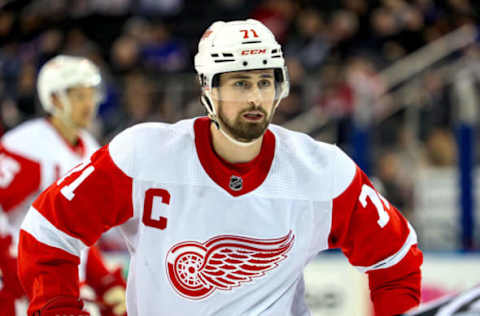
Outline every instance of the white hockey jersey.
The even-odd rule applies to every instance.
[[[131,255],[131,261],[127,286],[128,316],[178,315],[310,315],[304,300],[302,270],[318,252],[331,248],[341,248],[353,265],[369,274],[372,299],[378,316],[398,314],[417,304],[419,300],[421,252],[416,247],[415,231],[393,206],[377,193],[361,170],[337,147],[315,141],[307,136],[272,125],[265,134],[260,154],[250,163],[230,164],[222,160],[212,149],[209,119],[204,117],[179,122],[173,125],[154,123],[141,124],[123,131],[109,144],[98,151],[86,162],[48,188],[34,203],[22,225],[19,249],[20,277],[32,300],[29,311],[34,312],[56,296],[78,296],[75,281],[75,270],[80,251],[95,242],[103,232],[113,226],[122,225]]]
[[[79,136],[77,147],[71,146],[56,130],[47,119],[40,118],[25,122],[4,135],[0,141],[0,205],[2,210],[8,213],[9,220],[14,230],[18,232],[24,217],[34,198],[63,174],[92,155],[100,147],[93,137],[86,132],[82,131]]]
[[[87,131],[80,131],[77,145],[74,147],[63,138],[46,118],[38,118],[23,123],[5,134],[0,141],[0,219],[0,235],[12,235],[14,244],[17,242],[21,224],[34,199],[51,184],[72,168],[88,158],[100,147],[94,138]],[[88,251],[84,251],[82,259],[82,265],[79,276],[82,281],[86,280],[87,275],[101,275],[105,273],[100,257],[90,256]],[[92,268],[87,272],[87,260],[91,260],[98,267]]]

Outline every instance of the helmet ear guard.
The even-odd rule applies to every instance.
[[[202,93],[200,97],[200,101],[207,111],[208,115],[211,120],[215,122],[215,123],[218,129],[219,125],[217,121],[216,114],[216,110],[213,104],[213,102],[210,95],[210,91],[211,91],[206,85],[206,77],[202,74],[199,75],[199,79],[202,89]]]

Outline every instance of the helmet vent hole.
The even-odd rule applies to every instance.
[[[263,64],[266,65],[267,64],[267,60],[263,60]]]
[[[274,49],[270,52],[273,54],[277,53],[278,49]]]
[[[223,57],[233,57],[233,54],[231,53],[222,53]]]
[[[247,60],[246,62],[245,60],[243,63],[243,66],[247,66],[248,64]]]
[[[211,54],[211,57],[219,57],[219,55],[217,54]]]
[[[260,43],[263,41],[244,41],[246,42],[242,42],[242,44],[249,44]]]

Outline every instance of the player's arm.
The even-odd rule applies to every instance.
[[[15,299],[25,295],[18,279],[16,254],[11,251],[14,237],[13,231],[8,222],[8,213],[16,208],[27,200],[35,193],[39,190],[41,181],[40,174],[40,164],[35,161],[8,149],[0,142],[0,298],[0,309],[9,315],[14,313],[14,309]]]
[[[80,311],[82,305],[78,298],[79,292],[78,268],[80,253],[84,248],[93,245],[102,233],[114,226],[121,224],[133,216],[132,195],[132,179],[123,172],[113,161],[109,151],[109,147],[105,146],[95,153],[90,160],[76,167],[64,177],[54,183],[36,199],[25,218],[20,232],[19,251],[19,265],[18,269],[21,282],[30,299],[29,316],[40,310],[42,316],[51,312],[69,314],[70,309]]]
[[[376,316],[388,316],[400,314],[419,304],[420,300],[421,265],[423,260],[422,252],[417,248],[417,239],[414,229],[393,205],[377,192],[365,174],[343,153],[339,152],[336,170],[342,170],[334,186],[339,191],[333,201],[332,228],[329,238],[329,248],[341,248],[351,264],[360,270],[368,274],[370,292]]]
[[[15,300],[25,295],[18,279],[17,270],[17,260],[14,252],[12,252],[13,244],[12,235],[8,234],[9,229],[5,214],[0,213],[0,311],[2,311],[2,315],[15,315]]]
[[[26,200],[26,199],[39,190],[41,182],[41,170],[40,165],[38,162],[26,157],[6,148],[3,144],[0,143],[0,206],[3,211],[7,213]]]

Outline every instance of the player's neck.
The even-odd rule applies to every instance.
[[[78,129],[74,127],[64,123],[62,120],[57,117],[53,116],[52,115],[49,119],[51,123],[58,132],[66,141],[72,145],[76,145],[78,140]]]
[[[211,124],[210,129],[212,136],[212,140],[213,148],[218,155],[226,161],[230,163],[243,163],[248,162],[254,159],[260,152],[262,144],[263,136],[258,139],[253,143],[247,146],[241,146],[234,143],[227,138],[223,133],[218,130],[214,124]]]

